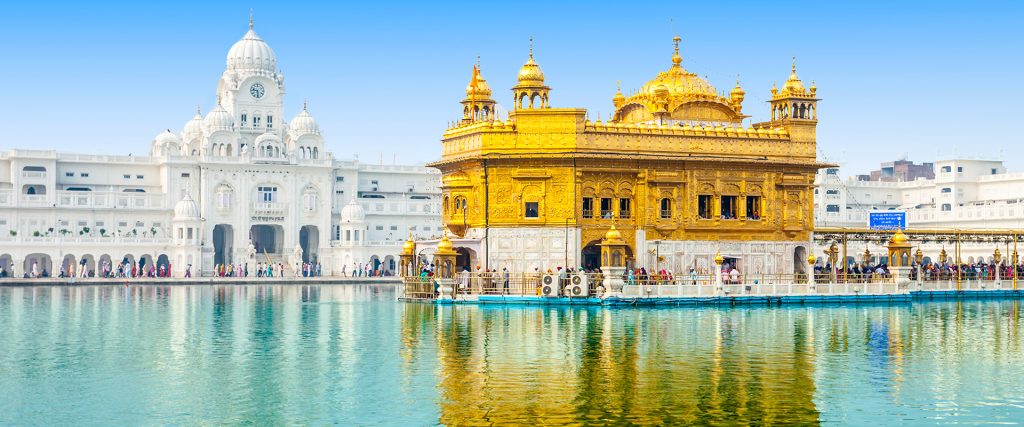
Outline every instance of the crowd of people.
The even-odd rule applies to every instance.
[[[948,262],[944,263],[924,263],[919,267],[924,281],[932,281],[961,280],[996,280],[997,271],[1000,278],[1007,279],[1014,277],[1014,266],[1005,263],[983,262],[965,263],[958,265],[954,263]],[[843,267],[837,267],[836,276],[851,281],[867,281],[892,278],[892,274],[888,265],[884,263],[873,264],[869,263],[851,264],[848,272],[844,272]],[[823,265],[816,265],[814,269],[817,280],[829,280],[832,269],[832,265],[827,263]],[[910,271],[910,278],[917,281],[918,275],[918,264],[912,263]],[[1024,265],[1017,265],[1017,277],[1024,277]]]

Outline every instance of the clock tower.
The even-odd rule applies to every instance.
[[[276,56],[271,48],[254,31],[252,18],[250,18],[249,29],[242,39],[235,43],[230,50],[227,57],[227,66],[218,84],[218,96],[223,107],[232,115],[238,134],[239,148],[246,146],[251,147],[256,138],[263,134],[270,133],[282,138],[285,121],[283,114],[283,98],[285,93],[284,76],[276,68]]]

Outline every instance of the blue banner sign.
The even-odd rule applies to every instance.
[[[868,228],[874,230],[905,230],[907,225],[905,211],[870,211],[868,217]]]

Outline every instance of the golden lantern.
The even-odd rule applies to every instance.
[[[838,257],[839,250],[837,245],[834,243],[824,252],[828,256],[829,262],[833,265],[835,265]]]
[[[862,255],[864,264],[869,264],[871,260],[871,255],[872,255],[868,248],[865,248],[865,249]]]
[[[946,263],[948,259],[948,255],[943,246],[939,254],[939,259],[940,263],[944,264]]]
[[[720,253],[720,251],[718,252],[716,252],[714,259],[715,264],[720,266],[721,265],[723,264],[724,260],[724,259]]]
[[[812,254],[811,254],[807,256],[807,261],[809,265],[814,265],[816,262],[817,258]]]
[[[914,257],[915,255],[915,260],[918,265],[922,264],[924,256],[924,254],[920,247],[916,250]]]
[[[994,263],[996,264],[1000,264],[1002,257],[1002,255],[1000,251],[997,246],[993,254]]]

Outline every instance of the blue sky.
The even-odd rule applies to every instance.
[[[1010,170],[1024,171],[1024,132],[1018,121],[1024,64],[1021,29],[1024,7],[1018,2],[739,2],[478,2],[470,3],[334,2],[200,1],[109,3],[40,1],[8,3],[0,14],[0,38],[6,58],[0,72],[4,90],[0,110],[0,148],[50,148],[80,152],[145,154],[154,135],[166,128],[179,131],[199,103],[205,113],[215,104],[215,90],[229,47],[246,32],[249,8],[255,10],[256,30],[275,50],[287,84],[286,116],[297,114],[305,98],[326,135],[328,149],[343,159],[357,154],[364,161],[419,163],[439,158],[439,138],[447,123],[460,117],[459,104],[477,55],[500,104],[509,105],[516,72],[526,58],[530,34],[535,37],[535,54],[552,89],[553,107],[581,107],[607,118],[618,79],[626,91],[636,88],[670,65],[671,36],[680,34],[685,68],[707,77],[720,90],[729,90],[739,74],[747,94],[743,110],[757,121],[765,120],[770,86],[787,78],[791,56],[797,56],[799,74],[805,82],[816,81],[821,99],[817,143],[823,160],[844,162],[848,173],[868,171],[879,163],[906,155],[919,162],[958,154],[1004,157]]]

